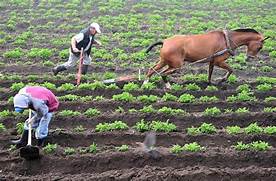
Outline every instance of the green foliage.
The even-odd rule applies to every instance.
[[[203,147],[198,144],[197,142],[193,142],[193,143],[186,144],[183,146],[183,150],[193,152],[197,152],[203,150]]]
[[[144,119],[140,120],[138,123],[137,121],[134,127],[137,131],[141,132],[145,132],[150,130],[150,124],[149,123],[144,121]]]
[[[116,101],[121,101],[130,102],[135,100],[135,97],[129,93],[128,92],[123,92],[123,93],[116,95],[114,95],[113,94],[112,99]]]
[[[168,107],[167,108],[166,106],[161,108],[157,111],[160,113],[162,113],[170,115],[174,115],[185,114],[186,112],[184,110],[180,109],[175,109]]]
[[[241,84],[243,85],[239,85],[236,90],[237,92],[241,92],[245,91],[246,92],[250,92],[251,90],[249,85],[247,84]]]
[[[199,128],[193,126],[189,128],[187,128],[187,134],[190,135],[195,135],[200,134],[200,132]]]
[[[96,153],[98,148],[97,149],[97,144],[93,142],[88,148],[88,152],[91,153]]]
[[[88,108],[90,109],[86,110],[84,114],[88,117],[90,117],[97,116],[101,114],[101,112],[95,108]]]
[[[185,87],[186,90],[194,91],[198,91],[202,89],[198,86],[198,85],[194,83],[189,83],[191,84],[187,84]]]
[[[39,86],[41,86],[51,90],[56,90],[56,85],[52,83],[45,81],[47,82],[45,82]]]
[[[142,102],[147,104],[156,102],[158,98],[157,96],[153,95],[148,95],[150,96],[144,95],[140,96],[138,96],[137,99],[138,100]]]
[[[16,150],[16,145],[10,145],[9,149],[7,150],[11,152],[12,152]]]
[[[207,108],[205,109],[203,114],[207,116],[217,116],[221,114],[221,110],[219,108],[215,107],[211,108]]]
[[[156,89],[156,85],[154,83],[150,82],[147,83],[142,85],[141,88],[144,90],[151,90]]]
[[[265,84],[261,84],[256,87],[258,91],[269,91],[273,89],[271,88],[273,88],[271,84],[263,83]]]
[[[69,83],[65,83],[63,84],[59,87],[58,88],[57,90],[60,91],[67,91],[74,90],[76,88],[73,84]]]
[[[129,146],[127,145],[121,145],[120,147],[116,147],[116,150],[121,152],[125,152],[129,150]]]
[[[193,103],[195,101],[195,97],[193,95],[189,94],[183,94],[179,97],[178,101],[182,103]]]
[[[234,112],[239,113],[249,113],[250,112],[248,108],[244,107],[243,108],[239,108]]]
[[[78,88],[82,90],[91,90],[102,89],[106,87],[104,83],[99,81],[96,81],[92,83],[84,83],[79,85]]]
[[[162,100],[163,101],[177,101],[178,97],[177,99],[177,96],[175,96],[169,93],[165,93],[165,95],[163,95]]]
[[[248,126],[244,128],[245,133],[248,134],[259,134],[263,132],[263,128],[257,125],[256,121],[255,123],[252,123]]]
[[[237,82],[238,80],[238,78],[234,75],[233,74],[229,76],[227,80],[228,83],[233,84]]]
[[[267,102],[272,102],[276,101],[276,97],[270,96],[268,97],[266,97],[264,101],[264,102],[269,103]]]
[[[210,85],[206,87],[208,88],[204,89],[207,91],[218,91],[218,88],[215,86]]]
[[[76,101],[80,99],[80,96],[75,95],[71,94],[66,94],[68,95],[60,96],[58,99],[61,101]]]
[[[264,128],[263,129],[264,133],[268,134],[272,134],[270,135],[275,134],[276,134],[276,126],[269,126]]]
[[[211,134],[216,133],[217,130],[216,130],[215,126],[211,123],[207,124],[209,123],[202,123],[200,127],[198,127],[200,133],[202,133]]]
[[[120,88],[115,84],[111,84],[107,86],[106,85],[106,89],[115,90]]]
[[[242,132],[241,128],[238,126],[227,126],[226,128],[226,132],[229,134],[238,134]]]
[[[72,155],[76,153],[76,150],[73,148],[68,147],[64,149],[65,156],[66,155]]]
[[[273,84],[271,85],[276,84],[276,78],[274,77],[264,77],[260,76],[262,77],[257,77],[257,79],[256,79],[258,83],[265,84]]]
[[[173,83],[171,86],[171,90],[176,91],[180,91],[184,89],[185,88],[181,85],[176,83]]]
[[[4,110],[0,112],[0,118],[4,118],[13,116],[13,112],[12,112],[8,110]]]
[[[170,152],[176,154],[182,153],[181,152],[185,149],[183,147],[177,144],[175,145],[174,145],[170,148]]]
[[[69,53],[68,49],[65,49],[59,52],[59,57],[63,59],[65,59],[69,57]]]
[[[269,113],[276,112],[276,107],[265,107],[263,111],[266,112],[271,112]]]
[[[103,132],[117,130],[124,130],[128,129],[128,125],[125,123],[121,121],[116,121],[112,123],[100,123],[97,125],[96,126],[95,131],[99,132]]]
[[[45,48],[32,48],[27,54],[28,57],[31,58],[40,58],[45,60],[52,56],[53,54],[52,50]]]
[[[6,128],[4,124],[2,123],[0,123],[0,133],[6,131]]]
[[[59,111],[58,116],[67,117],[80,116],[81,114],[81,113],[77,111],[68,110],[64,110],[60,112]]]
[[[158,132],[171,132],[176,131],[176,125],[172,123],[169,123],[169,120],[165,121],[167,122],[157,121],[152,121],[152,123],[150,125],[151,129]]]
[[[201,102],[206,103],[211,102],[215,102],[219,100],[216,96],[210,96],[212,97],[206,96],[201,96],[198,101]]]
[[[237,142],[236,146],[235,144],[234,147],[235,149],[241,151],[248,150],[250,148],[248,144],[244,144],[243,142]]]
[[[25,88],[25,84],[21,82],[17,83],[13,83],[10,88],[12,91],[16,91],[16,92],[23,88],[24,86]]]
[[[24,129],[24,122],[20,122],[16,124],[16,128],[17,132],[18,135],[23,133]]]
[[[6,58],[8,58],[17,59],[23,56],[24,54],[23,50],[19,48],[15,48],[14,50],[7,51],[2,55]]]
[[[141,109],[139,111],[143,113],[152,113],[156,112],[154,108],[153,109],[152,105],[148,105],[150,106],[145,106]]]
[[[57,144],[52,144],[48,143],[44,148],[43,146],[43,150],[46,154],[50,154],[55,152],[57,148]]]
[[[253,92],[241,91],[243,92],[238,93],[238,95],[236,96],[232,95],[232,96],[227,97],[227,102],[231,102],[242,101],[240,102],[249,101],[255,101],[257,100],[256,97],[255,97]]]
[[[252,150],[261,151],[265,151],[271,148],[271,147],[267,142],[261,141],[257,141],[253,142],[249,145]]]
[[[137,90],[139,89],[139,85],[132,82],[125,84],[123,88],[124,91],[128,92],[132,91]]]
[[[85,128],[81,125],[80,125],[74,128],[75,133],[76,132],[80,132],[78,133],[85,131]]]
[[[260,71],[265,72],[271,72],[273,69],[273,67],[269,66],[262,66],[261,68],[260,66]]]

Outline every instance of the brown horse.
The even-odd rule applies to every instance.
[[[150,77],[155,73],[156,73],[162,76],[162,78],[166,84],[166,88],[170,89],[170,84],[167,80],[167,75],[172,74],[176,70],[180,68],[185,62],[196,63],[209,63],[208,83],[211,84],[211,78],[214,66],[217,66],[223,69],[227,70],[227,72],[220,82],[226,81],[230,75],[233,71],[230,67],[225,61],[229,56],[234,55],[234,50],[239,47],[244,45],[247,46],[247,59],[254,58],[261,49],[262,49],[264,41],[269,37],[265,38],[259,33],[253,29],[237,29],[232,31],[212,31],[204,34],[194,35],[177,35],[159,42],[153,44],[147,48],[146,53],[148,53],[154,46],[159,45],[163,45],[160,51],[160,61],[156,65],[149,69],[147,74],[147,78],[143,83],[147,83]],[[159,70],[166,66],[167,65],[169,66],[163,70],[159,72]]]

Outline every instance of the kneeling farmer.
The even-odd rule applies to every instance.
[[[91,59],[90,55],[92,44],[96,44],[101,45],[101,43],[95,40],[94,41],[95,36],[97,33],[101,33],[100,28],[100,26],[96,23],[92,23],[89,27],[83,30],[72,38],[71,40],[70,55],[68,61],[61,65],[56,66],[52,71],[53,71],[54,75],[56,75],[60,72],[66,70],[71,67],[74,66],[79,59],[80,57],[82,47],[83,49],[83,59],[82,74],[86,74],[88,69],[88,67],[91,63]]]
[[[28,86],[21,89],[18,94],[15,95],[14,100],[14,107],[16,112],[22,113],[25,109],[29,109],[33,110],[31,115],[34,116],[34,121],[31,127],[36,129],[35,137],[39,140],[37,146],[43,146],[44,141],[48,134],[48,127],[54,112],[58,109],[59,103],[55,95],[49,90],[43,87],[37,86]],[[27,145],[28,135],[28,121],[27,119],[24,125],[24,130],[22,136],[19,140],[13,141],[11,142],[16,145],[18,149]]]

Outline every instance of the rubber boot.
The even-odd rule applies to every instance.
[[[90,65],[83,65],[82,68],[82,75],[85,75],[87,73],[88,69],[88,66]]]
[[[60,65],[52,69],[53,72],[55,76],[60,72],[68,69],[64,66],[62,65]]]
[[[28,130],[24,130],[20,139],[18,140],[14,140],[10,141],[13,143],[11,144],[15,144],[17,149],[18,149],[27,145],[28,139]]]
[[[45,139],[47,138],[41,138],[43,139],[38,139],[37,146],[39,147],[43,147],[44,145]]]

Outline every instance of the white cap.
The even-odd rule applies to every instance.
[[[98,32],[96,33],[101,33],[100,27],[98,23],[94,23],[90,24],[90,27],[95,28],[95,30]]]

